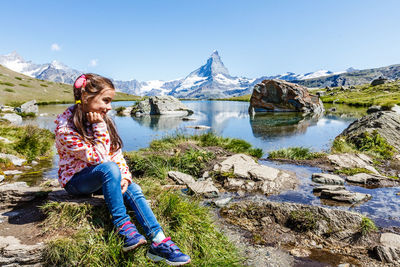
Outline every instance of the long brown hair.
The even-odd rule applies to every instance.
[[[84,74],[86,79],[86,85],[79,88],[73,87],[75,101],[79,100],[82,102],[75,105],[72,111],[73,116],[70,119],[70,121],[74,127],[77,132],[82,136],[84,140],[94,145],[94,137],[88,134],[86,124],[87,126],[88,121],[84,111],[84,106],[87,100],[93,98],[98,94],[104,89],[111,89],[116,90],[111,80],[96,74],[88,73],[89,74]],[[117,151],[122,148],[123,144],[121,139],[117,132],[116,127],[112,119],[106,114],[104,117],[104,120],[107,126],[108,131],[110,135],[111,145],[111,152],[113,153]],[[82,92],[85,92],[87,96],[83,99]]]

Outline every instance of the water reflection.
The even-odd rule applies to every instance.
[[[148,127],[153,130],[158,131],[162,131],[174,129],[178,128],[182,124],[183,120],[184,117],[178,116],[170,116],[164,115],[162,116],[158,115],[144,115],[146,116],[136,117],[132,117],[132,119],[140,124],[141,126]]]

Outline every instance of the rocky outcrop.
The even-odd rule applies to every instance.
[[[386,139],[389,144],[397,149],[397,151],[400,151],[400,135],[398,134],[400,129],[400,114],[396,112],[392,111],[379,111],[365,116],[355,121],[346,128],[340,135],[345,137],[353,143],[357,143],[357,140],[366,132],[372,133],[375,129],[379,134],[379,135]]]
[[[0,185],[0,208],[4,208],[13,206],[17,203],[21,203],[25,202],[28,203],[33,200],[38,196],[39,196],[38,192],[42,191],[42,189],[38,187],[29,187],[26,182],[14,182],[16,183],[4,184]]]
[[[5,236],[7,237],[0,236],[0,266],[42,266],[42,252],[44,248],[44,243],[39,243],[31,245],[22,244],[20,240],[12,236]]]
[[[177,98],[170,96],[152,96],[147,99],[139,102],[133,107],[132,111],[132,115],[138,116],[147,115],[167,115],[182,116],[186,116],[193,113],[193,111],[189,109],[181,102]]]
[[[249,112],[253,114],[257,112],[274,111],[274,112],[287,111],[291,111],[308,113],[312,112],[319,113],[323,112],[323,105],[318,96],[309,94],[309,93],[306,87],[280,80],[274,80],[265,80],[254,87],[250,102]]]
[[[389,80],[385,78],[386,77],[381,76],[379,77],[378,78],[373,80],[371,83],[372,87],[373,86],[384,84]]]
[[[219,180],[224,188],[228,190],[241,191],[260,191],[264,194],[276,194],[284,190],[294,189],[298,183],[297,177],[292,173],[256,163],[253,158],[244,154],[236,154],[229,157],[225,160],[215,165],[214,166],[213,170],[221,176]]]
[[[345,153],[343,154],[336,154],[328,155],[327,157],[330,162],[334,165],[336,169],[353,168],[361,168],[366,169],[376,174],[379,174],[377,170],[371,165],[373,163],[372,159],[368,156],[362,153],[356,154]]]

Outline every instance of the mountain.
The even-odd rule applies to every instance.
[[[280,79],[300,84],[309,87],[321,87],[330,86],[353,85],[368,83],[380,76],[384,76],[390,79],[395,79],[400,77],[400,65],[395,65],[373,69],[359,70],[351,68],[341,72],[333,72],[326,70],[322,70],[301,74],[296,74],[292,72],[288,72],[283,74],[270,76],[265,76],[254,79],[243,77],[237,77],[230,75],[228,70],[223,63],[218,51],[214,51],[207,60],[206,63],[190,73],[185,78],[166,81],[157,80],[145,81],[139,81],[135,79],[129,81],[113,80],[117,90],[126,93],[140,96],[161,95],[170,95],[181,98],[223,98],[253,93],[252,92],[254,85],[266,79]],[[83,72],[71,68],[57,61],[43,64],[35,64],[30,61],[26,61],[14,51],[9,54],[0,56],[0,64],[10,69],[38,79],[71,84]]]

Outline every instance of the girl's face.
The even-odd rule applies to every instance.
[[[112,109],[111,104],[111,102],[115,95],[115,90],[111,88],[106,88],[99,92],[95,97],[89,98],[83,106],[85,112],[95,112],[99,113],[103,118],[107,113],[108,111]],[[85,91],[83,94],[83,99],[85,99]]]

